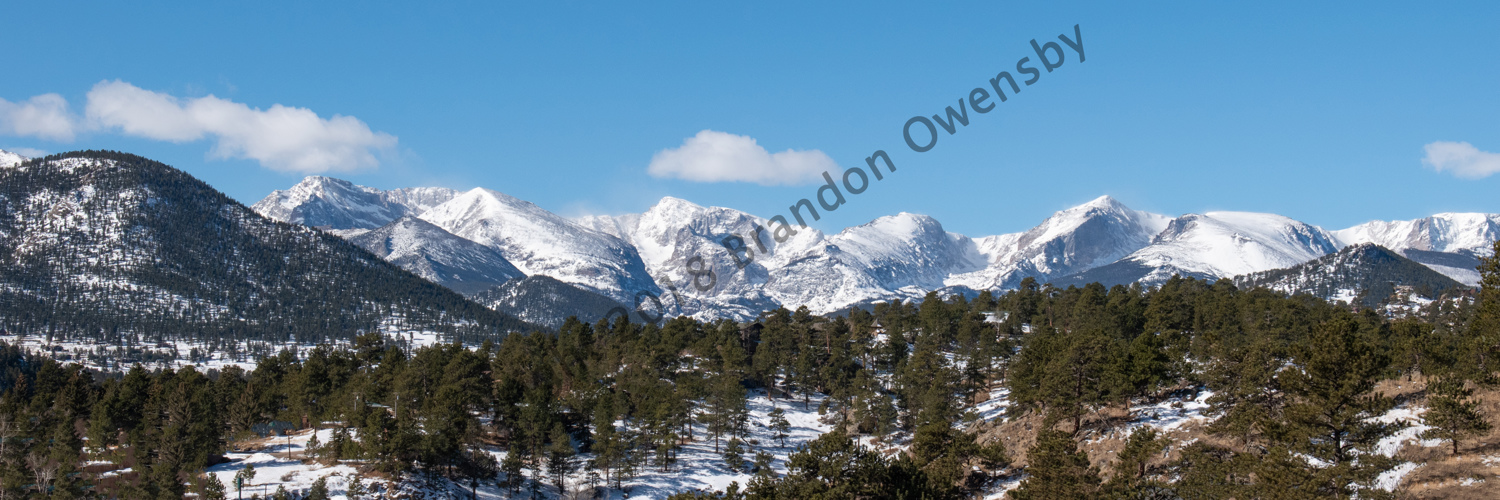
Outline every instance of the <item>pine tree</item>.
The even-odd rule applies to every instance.
[[[1116,478],[1124,477],[1141,478],[1145,477],[1148,463],[1152,457],[1159,453],[1168,445],[1168,441],[1160,438],[1158,434],[1152,427],[1142,426],[1131,433],[1127,440],[1125,447],[1118,453],[1115,474]]]
[[[1491,428],[1490,424],[1478,410],[1478,401],[1472,400],[1473,390],[1466,387],[1463,379],[1455,377],[1445,377],[1429,383],[1429,393],[1428,408],[1421,418],[1433,428],[1422,433],[1423,439],[1439,439],[1451,441],[1454,456],[1459,455],[1459,442],[1466,437],[1483,434]]]
[[[253,464],[247,464],[244,468],[237,472],[234,478],[234,483],[237,495],[242,498],[244,488],[252,485],[255,475],[255,469]]]
[[[366,493],[366,487],[360,474],[355,474],[350,480],[346,488],[346,495],[349,500],[357,500],[358,498]]]
[[[525,479],[523,472],[525,463],[517,447],[512,447],[511,451],[507,453],[505,458],[501,463],[501,471],[505,476],[502,485],[513,492],[518,491]]]
[[[1401,426],[1374,420],[1396,406],[1392,399],[1373,392],[1388,366],[1388,358],[1351,315],[1344,313],[1317,326],[1309,336],[1294,347],[1296,367],[1282,371],[1280,377],[1292,402],[1286,406],[1284,419],[1265,422],[1269,435],[1291,449],[1328,464],[1316,471],[1321,490],[1330,493],[1360,487],[1368,488],[1379,474],[1395,465],[1395,461],[1374,452],[1374,447],[1380,440],[1397,432]]]
[[[558,489],[559,494],[565,494],[567,477],[575,471],[576,467],[572,460],[576,452],[571,442],[571,437],[565,432],[561,422],[554,425],[551,437],[552,444],[548,448],[546,465],[548,474],[552,477],[553,483]]]
[[[327,485],[327,481],[326,477],[320,477],[314,481],[306,496],[302,498],[306,500],[329,500],[329,491]]]
[[[226,495],[225,487],[216,474],[207,474],[205,480],[204,486],[200,498],[207,500],[226,500]]]
[[[774,475],[774,471],[772,467],[775,458],[769,453],[762,450],[757,450],[754,456],[754,471],[757,475],[766,476],[770,476]]]
[[[1036,444],[1028,451],[1026,472],[1028,476],[1010,496],[1016,500],[1083,499],[1097,498],[1100,491],[1100,479],[1096,470],[1090,466],[1088,456],[1080,451],[1069,433],[1048,429],[1040,432]]]
[[[744,459],[743,455],[744,451],[744,445],[737,437],[730,439],[726,444],[722,456],[728,470],[732,472],[741,472],[745,467]]]
[[[785,412],[780,408],[775,408],[768,414],[769,420],[769,426],[773,432],[773,437],[784,446],[790,430],[790,424],[785,416]]]
[[[1471,357],[1476,380],[1494,383],[1493,373],[1500,370],[1500,241],[1495,241],[1492,255],[1481,259],[1481,263],[1477,268],[1481,275],[1480,291],[1476,303],[1474,313],[1467,332],[1469,347],[1474,353]]]

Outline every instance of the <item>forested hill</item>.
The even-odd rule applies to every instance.
[[[452,339],[475,341],[533,328],[528,323],[470,302],[458,294],[413,275],[344,240],[305,227],[269,220],[184,172],[158,162],[119,152],[83,151],[47,156],[0,170],[0,326],[12,334],[66,337],[81,335],[107,340],[236,339],[311,342],[351,338],[359,331],[382,327],[434,331]]]
[[[1332,301],[1341,300],[1367,307],[1377,307],[1381,304],[1397,302],[1396,294],[1402,288],[1410,289],[1410,293],[1429,299],[1436,299],[1448,293],[1470,289],[1463,284],[1428,267],[1372,242],[1348,246],[1340,251],[1293,267],[1243,275],[1234,278],[1236,285],[1243,288],[1265,287],[1279,292],[1291,294],[1305,293]]]

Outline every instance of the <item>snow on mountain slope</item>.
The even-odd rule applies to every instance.
[[[621,237],[635,246],[645,261],[648,269],[661,285],[671,285],[660,298],[670,314],[685,314],[701,318],[728,317],[745,320],[777,305],[763,290],[781,247],[767,228],[761,231],[759,245],[754,240],[756,227],[766,227],[766,220],[741,211],[720,207],[705,207],[675,197],[666,197],[643,213],[614,216],[590,216],[579,219],[581,225]],[[724,239],[738,236],[748,251],[732,255],[724,245]],[[713,278],[700,274],[696,286],[690,270],[713,270]],[[702,264],[695,264],[689,269],[689,260],[697,256],[703,259]],[[736,259],[745,263],[742,267]]]
[[[943,288],[945,279],[951,274],[976,271],[985,267],[985,256],[981,254],[973,240],[961,234],[947,232],[937,220],[929,216],[903,212],[893,216],[885,216],[863,225],[848,228],[829,238],[829,243],[835,245],[884,288],[892,290],[913,286],[928,289]]]
[[[211,338],[230,331],[242,338],[274,339],[345,338],[357,330],[374,328],[390,317],[403,317],[403,328],[442,331],[447,335],[473,335],[530,329],[525,323],[462,300],[457,294],[423,280],[351,244],[315,230],[270,221],[181,170],[134,155],[105,151],[79,151],[0,170],[0,318],[11,332],[49,331],[104,332],[116,327],[121,335],[151,335],[178,339]]]
[[[1404,289],[1428,300],[1436,299],[1446,292],[1465,287],[1458,282],[1384,247],[1371,243],[1362,243],[1346,247],[1339,251],[1292,267],[1259,272],[1235,277],[1235,284],[1243,288],[1264,287],[1287,294],[1309,294],[1331,301],[1341,300],[1371,308],[1392,301],[1398,291]]]
[[[1478,257],[1492,255],[1494,242],[1500,237],[1500,214],[1466,213],[1443,213],[1432,216],[1408,221],[1372,221],[1333,233],[1343,247],[1364,243],[1374,243],[1399,252],[1411,259],[1467,285],[1473,286],[1479,284],[1480,276],[1475,268],[1478,264]]]
[[[0,168],[10,167],[21,163],[30,158],[28,158],[15,153],[0,149]]]
[[[405,216],[391,223],[349,239],[353,243],[423,278],[469,296],[482,292],[516,278],[524,277],[523,273],[503,257],[498,251],[454,235],[426,221],[410,216]]]
[[[405,188],[387,191],[353,184],[344,180],[320,176],[309,176],[288,190],[277,190],[252,206],[255,211],[274,220],[336,230],[373,229],[383,226],[405,215],[419,215],[432,207],[452,199],[458,193],[453,189],[429,187]]]
[[[966,236],[946,232],[932,217],[905,213],[881,218],[830,237],[815,229],[796,228],[796,234],[778,244],[766,220],[734,209],[701,206],[677,198],[667,197],[642,214],[615,216],[591,216],[580,219],[582,225],[619,236],[634,244],[660,283],[671,283],[677,290],[662,297],[669,309],[702,318],[719,317],[750,319],[763,310],[781,305],[806,305],[816,313],[833,312],[855,304],[914,295],[919,297],[928,289],[943,287],[943,279],[954,270],[973,270],[982,266],[983,259]],[[687,262],[697,255],[704,261],[693,269],[713,269],[715,278],[700,277],[695,284]],[[733,246],[745,248],[733,254],[723,244],[728,237]],[[679,295],[684,300],[679,311],[671,308]]]
[[[475,188],[424,212],[419,217],[457,236],[499,251],[506,259],[528,276],[545,275],[599,293],[626,304],[633,304],[638,292],[661,293],[635,248],[620,238],[590,229],[522,200],[489,189]]]
[[[907,298],[922,295],[913,289],[899,290],[885,286],[867,271],[866,264],[860,257],[844,250],[838,245],[826,239],[819,230],[805,229],[785,243],[785,251],[774,260],[765,290],[776,302],[790,308],[805,305],[815,314],[826,314],[853,306],[874,302]]]
[[[1149,245],[1114,263],[1085,271],[1061,280],[1056,284],[1078,284],[1097,281],[1110,285],[1139,281],[1147,285],[1161,284],[1175,274],[1213,279],[1294,266],[1336,251],[1339,246],[1332,235],[1317,227],[1275,214],[1240,212],[1210,212],[1203,214],[1188,214],[1173,220]]]
[[[591,324],[610,315],[615,308],[630,309],[613,299],[543,275],[538,275],[510,281],[473,296],[472,300],[492,309],[554,329],[561,327],[569,316],[577,317],[580,321]],[[632,321],[640,321],[639,314],[628,314]],[[646,314],[654,315],[654,311]]]
[[[1150,244],[1153,238],[1166,228],[1171,219],[1165,216],[1131,209],[1109,196],[1102,196],[1087,203],[1057,212],[1037,226],[1025,232],[985,237],[975,240],[976,250],[989,260],[985,269],[955,275],[945,282],[949,285],[966,286],[975,289],[1015,288],[1025,277],[1033,277],[1043,282],[1112,263]]]
[[[1500,214],[1468,213],[1441,213],[1432,216],[1408,221],[1372,221],[1349,228],[1332,232],[1342,246],[1364,243],[1374,243],[1393,250],[1414,249],[1428,251],[1455,253],[1466,252],[1475,255],[1488,255],[1493,251],[1492,246],[1500,235]]]

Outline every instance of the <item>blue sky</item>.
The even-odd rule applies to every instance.
[[[181,168],[248,204],[316,169],[287,147],[260,144],[236,120],[279,105],[310,110],[321,123],[339,114],[363,124],[327,137],[360,141],[369,160],[341,160],[330,175],[381,188],[426,185],[493,188],[565,215],[639,212],[666,195],[773,216],[817,187],[660,178],[646,172],[654,156],[707,129],[751,138],[771,152],[818,150],[842,168],[857,166],[875,149],[887,150],[900,168],[814,225],[830,231],[901,211],[931,214],[951,230],[977,236],[1025,230],[1056,210],[1108,193],[1135,208],[1173,215],[1214,210],[1272,211],[1334,230],[1372,219],[1410,219],[1442,211],[1500,212],[1500,176],[1466,178],[1423,165],[1424,146],[1439,141],[1471,143],[1480,174],[1500,159],[1483,152],[1500,151],[1500,35],[1497,3],[1307,5],[1300,3],[975,3],[932,6],[909,2],[813,7],[801,3],[608,5],[561,2],[545,7],[297,2],[171,5],[22,3],[8,7],[0,97],[13,110],[46,93],[60,96],[77,122],[68,135],[0,125],[0,148],[55,152],[87,148],[131,151]],[[1080,24],[1087,60],[1073,58],[1011,99],[921,154],[907,149],[901,134],[908,117],[938,113],[1023,57],[1035,57],[1028,40],[1051,41]],[[85,111],[100,83],[184,105],[212,94],[227,118],[183,130],[132,107],[100,119]]]

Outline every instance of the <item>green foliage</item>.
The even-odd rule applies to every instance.
[[[200,498],[207,500],[225,500],[227,496],[224,484],[219,480],[217,475],[213,474],[208,474],[204,481],[204,485],[200,493]]]
[[[1491,429],[1491,425],[1478,410],[1478,401],[1471,399],[1474,391],[1466,386],[1463,379],[1450,377],[1430,380],[1428,386],[1428,408],[1422,417],[1425,423],[1433,428],[1423,431],[1422,438],[1447,440],[1451,442],[1453,454],[1459,455],[1459,442],[1464,438],[1483,434]]]
[[[858,498],[881,499],[935,499],[955,498],[952,488],[934,488],[923,472],[909,460],[887,461],[879,455],[857,445],[845,434],[835,431],[810,442],[788,458],[788,474],[781,478],[759,475],[754,478],[740,498],[751,499],[839,499]]]
[[[769,414],[769,426],[773,432],[773,437],[785,447],[785,440],[789,433],[790,429],[790,422],[786,419],[784,410],[780,408],[775,408]]]
[[[326,477],[320,477],[315,480],[304,499],[305,500],[329,500],[329,490],[328,490]]]
[[[726,468],[732,472],[743,472],[747,467],[744,458],[744,444],[737,438],[732,438],[726,445],[722,454]]]
[[[1087,455],[1078,450],[1076,443],[1068,433],[1049,429],[1039,432],[1037,442],[1028,452],[1027,478],[1009,495],[1016,500],[1045,499],[1088,499],[1097,498],[1101,491],[1098,471],[1090,466]]]
[[[1175,463],[1157,463],[1163,440],[1143,430],[1130,437],[1105,485],[1067,434],[1049,431],[1031,455],[1025,496],[1063,494],[1150,497],[1174,491],[1185,497],[1255,497],[1290,484],[1317,495],[1374,497],[1369,481],[1392,464],[1370,453],[1373,444],[1396,429],[1370,420],[1393,406],[1372,389],[1384,377],[1453,365],[1481,366],[1483,320],[1463,310],[1390,323],[1370,314],[1353,314],[1317,300],[1188,279],[1172,279],[1159,289],[1039,286],[1033,280],[1014,292],[977,298],[883,304],[839,318],[815,318],[806,309],[769,311],[751,325],[677,318],[659,324],[565,321],[556,334],[511,335],[476,349],[444,343],[411,350],[378,334],[356,334],[348,348],[318,347],[260,357],[255,371],[131,370],[122,375],[102,376],[0,346],[0,435],[1,458],[22,464],[29,455],[57,457],[58,471],[76,470],[85,442],[104,457],[139,464],[141,480],[108,493],[123,496],[173,496],[227,440],[271,422],[345,422],[316,452],[322,460],[362,459],[383,473],[423,472],[470,484],[496,477],[509,491],[564,489],[583,465],[607,487],[622,488],[643,470],[672,471],[684,443],[714,441],[730,468],[746,471],[750,428],[747,395],[766,391],[776,406],[764,423],[773,441],[788,445],[787,404],[818,408],[841,431],[799,449],[778,476],[766,451],[754,451],[756,478],[735,496],[747,498],[947,497],[973,495],[1012,467],[1003,447],[955,427],[979,394],[1008,387],[1012,412],[1043,411],[1058,429],[1080,434],[1109,431],[1116,422],[1095,418],[1099,410],[1212,390],[1210,431],[1236,447],[1188,446]],[[910,455],[888,459],[859,448],[845,431],[882,439],[897,431],[910,432]],[[0,490],[23,495],[38,472],[26,466],[0,471]],[[1453,393],[1448,407],[1435,385],[1433,419],[1469,408],[1466,394]],[[53,484],[81,492],[89,486],[63,476]],[[497,444],[508,453],[496,464],[485,448]],[[1480,381],[1475,368],[1447,376]]]

